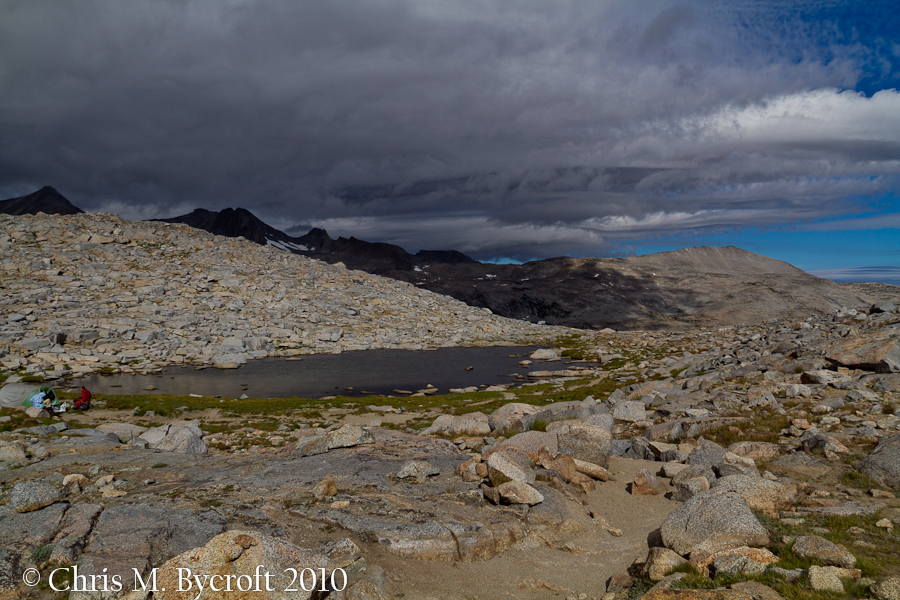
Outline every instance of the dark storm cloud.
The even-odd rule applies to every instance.
[[[112,210],[129,217],[173,216],[198,207],[244,206],[279,228],[315,223],[334,233],[422,248],[457,248],[480,257],[610,253],[624,240],[683,230],[766,225],[834,217],[859,208],[846,200],[897,192],[900,139],[900,96],[892,89],[860,96],[852,88],[880,69],[882,88],[896,82],[896,57],[884,51],[884,36],[848,39],[832,3],[519,1],[453,2],[410,0],[267,2],[260,0],[62,0],[51,3],[9,1],[0,7],[0,195],[15,196],[49,183],[86,210]]]

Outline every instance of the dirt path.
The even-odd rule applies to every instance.
[[[605,592],[607,580],[616,572],[624,571],[635,560],[646,556],[649,536],[680,503],[658,496],[633,496],[627,492],[626,486],[641,468],[658,469],[659,463],[611,457],[610,470],[618,477],[616,482],[598,483],[596,491],[578,497],[584,504],[585,512],[592,511],[604,517],[612,527],[623,530],[620,538],[608,533],[567,534],[565,547],[554,548],[535,540],[513,548],[490,560],[467,563],[402,560],[386,551],[377,549],[366,555],[370,563],[379,565],[398,578],[395,588],[404,594],[404,600],[458,600],[514,598],[528,600],[574,596],[584,593],[589,598],[600,598]]]

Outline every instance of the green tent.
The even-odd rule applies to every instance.
[[[57,403],[58,399],[57,395],[54,389],[48,386],[40,387],[27,384],[17,383],[11,383],[4,386],[0,391],[0,408],[19,408],[26,409],[32,406],[31,398],[37,393],[42,391],[46,393],[46,397],[44,401],[45,405]]]

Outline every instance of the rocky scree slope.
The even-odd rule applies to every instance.
[[[166,365],[192,364],[234,367],[252,358],[377,348],[421,349],[446,346],[508,344],[558,334],[559,330],[508,319],[408,284],[328,264],[243,240],[215,236],[186,226],[152,222],[131,222],[109,214],[54,216],[0,216],[0,362],[4,369],[47,378],[94,371],[153,372]]]

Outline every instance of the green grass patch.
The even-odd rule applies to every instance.
[[[792,544],[786,544],[781,541],[783,535],[788,535],[794,538],[803,535],[816,535],[843,546],[857,558],[857,565],[863,576],[875,578],[900,574],[900,535],[874,525],[881,517],[876,515],[860,516],[824,516],[806,515],[804,525],[791,528],[777,520],[758,513],[759,520],[769,529],[770,537],[775,543],[769,548],[781,559],[777,566],[787,569],[801,568],[806,569],[815,562],[795,555],[791,550]],[[849,530],[854,527],[859,528],[864,533],[850,533]],[[818,528],[824,528],[829,531],[823,534],[814,530]],[[856,545],[854,541],[864,542],[868,545]]]
[[[733,425],[729,425],[714,429],[703,434],[704,438],[714,441],[721,446],[726,447],[735,442],[742,441],[778,443],[780,436],[779,432],[790,425],[790,418],[786,415],[780,415],[772,411],[767,410],[763,411],[754,411],[748,414],[747,420]]]
[[[54,422],[48,419],[40,420],[30,417],[22,410],[11,408],[0,408],[0,416],[9,416],[11,420],[0,423],[0,432],[6,432],[15,430],[20,428],[36,426],[44,424],[49,424]]]
[[[852,468],[846,470],[841,474],[840,481],[844,485],[860,489],[867,490],[874,488],[880,488],[880,486],[863,473]]]
[[[30,555],[31,562],[38,565],[46,561],[50,558],[53,548],[51,544],[38,547],[32,548]]]
[[[535,419],[530,430],[534,431],[538,431],[545,432],[547,427],[549,423],[543,419]]]

